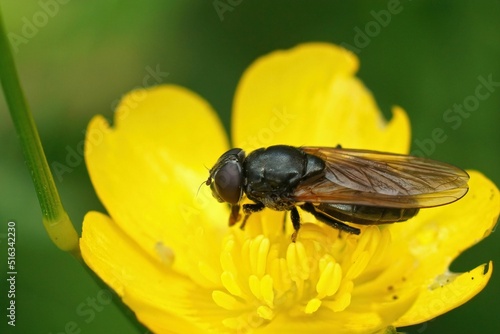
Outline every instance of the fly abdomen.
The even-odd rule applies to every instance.
[[[361,224],[380,224],[400,222],[408,220],[417,214],[420,209],[414,208],[394,208],[370,206],[345,204],[341,204],[321,203],[316,206],[316,210],[324,213],[332,217],[343,221]]]

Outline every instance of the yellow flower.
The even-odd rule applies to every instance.
[[[500,196],[497,188],[479,172],[470,171],[470,191],[464,198],[450,205],[424,210],[408,222],[386,226],[365,226],[359,236],[342,233],[316,221],[309,215],[302,213],[304,223],[294,244],[290,241],[291,223],[286,224],[287,231],[282,231],[283,212],[268,210],[252,215],[244,231],[227,225],[229,208],[212,198],[208,187],[199,185],[208,177],[208,169],[229,146],[224,130],[211,107],[202,98],[181,87],[170,85],[132,92],[123,99],[116,112],[113,128],[99,115],[89,124],[85,156],[92,182],[109,215],[91,211],[86,215],[80,244],[84,260],[124,301],[150,330],[160,333],[267,333],[298,332],[373,333],[394,326],[405,326],[426,321],[465,303],[486,285],[492,273],[492,263],[484,264],[466,273],[453,273],[448,270],[450,263],[463,251],[491,233],[500,210]],[[332,45],[317,43],[301,45],[291,50],[275,52],[256,61],[243,76],[235,96],[232,124],[233,145],[247,150],[275,144],[336,146],[408,153],[410,141],[409,121],[404,111],[396,106],[390,123],[383,119],[370,93],[354,75],[358,67],[358,60],[347,51]]]

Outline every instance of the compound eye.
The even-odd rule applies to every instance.
[[[235,204],[239,202],[242,196],[242,184],[243,180],[241,168],[237,161],[228,161],[218,170],[214,176],[214,183],[215,193],[212,188],[215,196],[231,204]]]
[[[225,202],[219,195],[214,182],[213,181],[210,185],[210,188],[212,192],[213,197],[219,202],[221,203]]]

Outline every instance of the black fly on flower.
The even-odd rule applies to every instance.
[[[324,147],[297,147],[277,145],[258,149],[246,156],[242,149],[234,148],[224,153],[210,171],[206,184],[210,186],[214,197],[220,202],[227,202],[232,206],[229,222],[230,227],[240,220],[240,203],[245,195],[255,203],[242,205],[244,216],[241,227],[245,226],[247,220],[252,213],[268,208],[279,211],[290,211],[292,224],[295,230],[291,238],[295,242],[301,223],[297,207],[312,214],[318,220],[340,230],[354,234],[359,234],[361,230],[345,223],[353,223],[363,225],[373,225],[403,222],[415,216],[421,209],[449,204],[461,198],[467,193],[469,176],[464,170],[448,164],[425,158],[372,151]]]

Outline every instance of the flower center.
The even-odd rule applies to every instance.
[[[213,291],[212,297],[216,304],[228,311],[228,316],[224,321],[224,325],[232,329],[251,328],[259,327],[266,324],[278,315],[290,317],[305,316],[313,316],[320,308],[334,313],[344,311],[351,304],[351,293],[356,281],[369,265],[376,264],[381,258],[390,241],[390,232],[386,229],[381,229],[377,226],[366,226],[359,236],[346,234],[323,224],[304,223],[299,231],[296,244],[290,241],[290,234],[279,231],[269,231],[254,235],[250,232],[235,229],[226,237],[220,259],[222,269],[221,280],[223,289]]]

